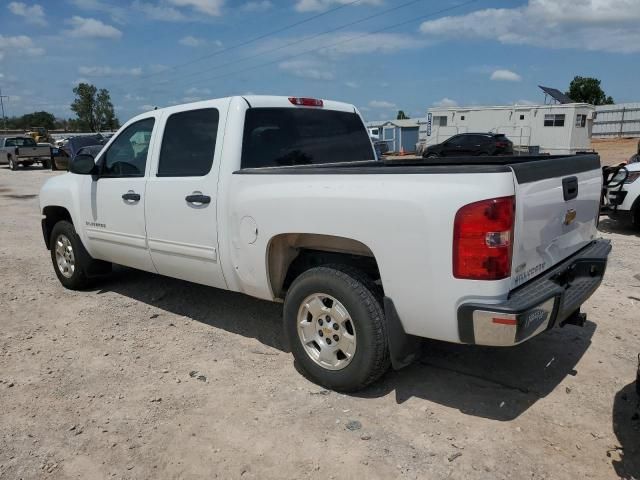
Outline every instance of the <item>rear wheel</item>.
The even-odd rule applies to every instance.
[[[51,168],[51,161],[49,160],[43,160],[42,163],[42,167],[43,169],[47,169]]]
[[[17,170],[17,164],[13,158],[14,157],[9,157],[9,166],[10,170],[14,171]]]
[[[438,155],[434,153],[430,153],[423,157],[426,158],[433,159],[438,158]]]
[[[375,285],[360,271],[347,266],[334,265],[314,268],[302,273],[291,285],[284,304],[284,329],[293,354],[305,375],[311,380],[328,388],[340,391],[353,391],[361,389],[375,381],[386,372],[390,364],[384,312],[377,294]]]

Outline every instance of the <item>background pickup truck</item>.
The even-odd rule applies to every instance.
[[[0,137],[0,163],[9,164],[10,170],[17,170],[19,165],[30,166],[34,163],[40,163],[44,169],[50,168],[51,162],[51,146],[38,146],[35,140],[29,136],[11,136],[9,137]]]
[[[380,377],[392,365],[397,369],[411,361],[420,337],[460,343],[501,346],[515,345],[558,325],[585,323],[579,307],[600,285],[611,246],[595,237],[602,178],[598,155],[559,157],[477,157],[378,162],[360,115],[352,104],[297,97],[246,96],[212,100],[151,111],[127,122],[96,157],[79,154],[71,163],[70,173],[49,179],[40,192],[43,234],[59,281],[68,289],[86,288],[90,277],[108,272],[114,263],[284,303],[284,334],[303,372],[314,381],[337,390],[358,390]]]

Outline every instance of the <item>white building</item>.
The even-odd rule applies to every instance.
[[[596,116],[593,127],[593,136],[597,138],[628,137],[640,137],[640,103],[622,103],[624,104],[602,105],[596,106]]]
[[[429,145],[440,143],[457,134],[465,133],[491,132],[504,134],[514,143],[514,151],[527,153],[570,154],[591,149],[590,143],[594,114],[594,106],[582,103],[566,103],[568,104],[498,106],[482,107],[478,106],[447,108],[432,107],[428,110],[427,119],[420,126],[418,151]]]

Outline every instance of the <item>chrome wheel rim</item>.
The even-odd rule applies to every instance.
[[[75,258],[72,245],[70,241],[66,235],[60,234],[57,238],[55,244],[55,256],[58,270],[65,278],[69,278],[73,276],[75,269]]]
[[[341,370],[351,363],[356,351],[356,335],[355,326],[347,310],[342,303],[330,295],[322,293],[315,293],[305,298],[300,307],[297,320],[297,327],[298,335],[306,353],[314,363],[328,370]]]

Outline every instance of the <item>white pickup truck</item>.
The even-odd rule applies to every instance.
[[[612,168],[612,176],[607,177],[608,185],[603,196],[603,208],[601,213],[606,213],[612,219],[630,223],[635,229],[640,229],[640,162],[634,162],[623,167],[622,165]]]
[[[392,364],[396,369],[412,361],[420,337],[468,344],[513,346],[558,325],[585,323],[579,307],[600,285],[611,246],[597,237],[596,223],[602,179],[598,155],[558,157],[483,157],[377,162],[367,131],[354,105],[299,97],[247,96],[225,98],[159,109],[130,119],[96,157],[77,155],[68,173],[48,180],[40,192],[43,234],[58,278],[66,288],[83,289],[92,276],[108,272],[113,263],[284,303],[284,331],[291,349],[306,375],[324,386],[343,391],[359,389],[379,378]]]

